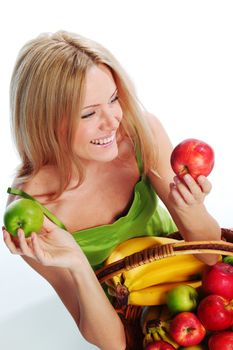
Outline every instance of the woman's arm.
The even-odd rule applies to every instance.
[[[101,349],[126,349],[126,342],[123,324],[105,294],[92,269],[88,261],[70,233],[57,227],[57,226],[45,219],[45,232],[42,234],[32,234],[31,238],[25,239],[23,231],[19,229],[19,234],[17,242],[4,230],[4,240],[10,251],[14,254],[18,254],[22,255],[24,259],[52,285],[75,320],[84,338]]]
[[[169,139],[164,129],[159,121],[153,115],[148,115],[147,117],[150,124],[153,129],[157,142],[158,148],[158,161],[156,165],[156,170],[160,176],[157,176],[152,170],[148,175],[155,190],[166,206],[184,239],[188,241],[195,240],[217,240],[221,239],[221,231],[217,222],[208,212],[204,205],[204,199],[211,189],[211,185],[207,178],[203,176],[198,177],[197,183],[189,174],[185,178],[183,183],[174,174],[170,165],[170,156],[173,148]],[[207,264],[214,264],[218,258],[216,255],[204,254],[206,255],[196,255]]]

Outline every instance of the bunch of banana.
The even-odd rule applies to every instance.
[[[200,277],[206,265],[194,256],[189,254],[184,254],[158,260],[139,266],[127,271],[125,271],[113,277],[109,283],[109,292],[125,302],[132,305],[157,305],[165,303],[165,293],[179,284],[188,284],[196,288],[201,285]],[[141,237],[128,240],[119,245],[112,253],[107,260],[105,264],[110,264],[127,256],[155,245],[167,244],[176,242],[176,240],[165,237],[156,237]]]
[[[166,305],[154,305],[152,306],[144,306],[140,317],[140,326],[144,335],[148,334],[147,333],[148,324],[152,321],[158,320],[162,321],[166,321],[171,320],[172,316],[173,316],[171,312]]]
[[[164,340],[170,344],[176,349],[178,348],[178,344],[170,337],[169,333],[169,329],[170,321],[172,317],[171,313],[166,305],[161,305],[157,306],[149,306],[143,307],[143,309],[140,320],[140,324],[142,331],[144,335],[143,342],[144,349],[148,344],[157,340]]]
[[[173,340],[169,334],[169,321],[162,321],[158,319],[153,321],[153,320],[149,322],[147,328],[147,332],[144,337],[143,342],[143,348],[145,348],[148,344],[149,343],[154,342],[152,341],[162,340],[172,345],[175,349],[179,349],[179,345]]]

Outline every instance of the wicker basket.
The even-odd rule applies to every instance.
[[[166,236],[177,240],[178,242],[160,245],[157,245],[135,253],[111,264],[107,265],[96,271],[96,275],[100,283],[104,283],[116,275],[124,271],[132,269],[144,264],[147,264],[156,260],[162,259],[181,254],[212,254],[229,255],[233,256],[233,229],[221,228],[222,236],[222,240],[218,241],[199,241],[185,242],[178,231]],[[132,305],[120,306],[116,303],[113,305],[121,318],[125,328],[127,343],[127,350],[142,350],[143,335],[140,326],[140,316],[141,318],[142,307]]]

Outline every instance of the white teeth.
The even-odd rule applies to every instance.
[[[101,139],[96,139],[91,141],[92,144],[99,145],[107,144],[113,141],[114,137],[114,135],[112,136],[107,138]]]

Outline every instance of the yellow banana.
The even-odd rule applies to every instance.
[[[143,341],[143,349],[145,349],[148,344],[153,342],[154,340],[154,339],[151,334],[152,333],[148,333],[144,336]]]
[[[109,289],[110,294],[116,296],[120,303],[127,303],[133,305],[142,305],[146,306],[151,305],[160,305],[165,304],[165,295],[167,291],[181,284],[187,284],[196,287],[201,285],[201,281],[193,281],[194,277],[201,274],[206,265],[193,255],[185,254],[162,259],[137,267],[114,276],[110,282]],[[134,238],[124,242],[117,247],[107,259],[106,264],[110,264],[136,252],[146,249],[152,246],[177,242],[176,240],[165,237],[152,237],[144,237]]]
[[[119,284],[124,284],[130,292],[133,291],[143,289],[156,284],[171,282],[182,282],[193,279],[197,274],[201,275],[206,265],[193,255],[186,255],[184,254],[158,260],[132,269],[119,274],[113,277],[112,280],[115,287]],[[148,248],[154,245],[158,245],[177,242],[176,240],[165,237],[159,237],[150,236],[146,237],[141,237],[128,240],[119,245],[112,253],[107,260],[105,264],[109,264],[141,250]]]
[[[154,245],[158,245],[177,242],[177,240],[165,237],[149,236],[142,236],[144,237],[139,237],[133,238],[123,242],[115,248],[108,258],[105,264],[109,264],[116,261],[121,259],[129,255],[139,251],[150,247]]]
[[[169,324],[166,322],[164,322],[160,321],[156,328],[157,333],[158,333],[162,340],[172,345],[175,349],[179,348],[179,346],[171,337],[168,332]]]
[[[151,305],[158,305],[165,304],[166,300],[166,292],[167,292],[173,288],[181,284],[184,284],[189,285],[195,288],[197,288],[201,285],[201,281],[187,281],[183,282],[178,282],[168,283],[157,285],[153,285],[153,286],[142,289],[141,290],[131,291],[128,296],[128,304],[135,305],[140,305],[144,306]]]
[[[198,259],[192,255],[179,255],[164,259],[158,260],[139,267],[137,268],[123,273],[124,284],[128,289],[129,291],[133,291],[143,289],[156,284],[161,284],[169,282],[180,282],[189,280],[194,278],[193,276],[197,275],[202,273],[206,265]]]
[[[144,349],[146,345],[151,342],[151,337],[154,341],[161,340],[165,341],[170,344],[176,349],[178,349],[179,345],[172,339],[168,332],[169,326],[169,320],[168,322],[164,321],[159,320],[161,319],[157,319],[155,320],[147,323],[147,332],[145,336],[144,337],[144,343],[143,341],[144,347]]]
[[[158,245],[177,242],[177,240],[172,239],[165,237],[147,236],[145,237],[140,237],[131,239],[123,242],[118,246],[115,248],[106,261],[106,265],[110,264],[136,252],[146,249],[154,245]],[[112,278],[113,282],[115,286],[119,283],[123,283],[122,280],[124,278],[123,274],[118,274]],[[138,268],[134,268],[136,269],[133,269],[135,273]]]
[[[171,320],[173,315],[171,311],[168,309],[167,305],[154,305],[150,306],[144,306],[142,312],[140,319],[140,325],[144,335],[145,334],[147,333],[147,326],[148,322],[154,320],[158,320],[161,322],[167,321]]]

